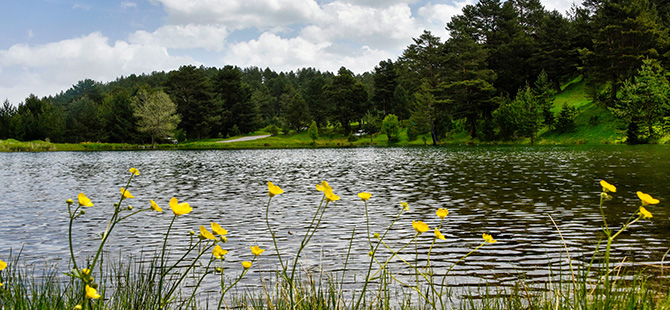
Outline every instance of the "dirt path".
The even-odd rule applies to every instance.
[[[272,135],[258,135],[256,136],[251,136],[243,137],[235,139],[222,141],[217,141],[217,143],[225,143],[238,142],[255,140],[269,137]]]

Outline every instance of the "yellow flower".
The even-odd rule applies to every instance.
[[[150,200],[151,204],[151,209],[155,210],[157,212],[162,212],[162,208],[159,206],[157,204],[153,199]]]
[[[415,231],[416,231],[420,234],[425,232],[429,230],[429,226],[423,222],[421,221],[414,221],[413,219],[412,224],[412,225]]]
[[[98,294],[95,288],[93,288],[88,285],[87,284],[85,288],[86,292],[86,297],[90,299],[96,299],[101,297],[102,296]]]
[[[324,192],[325,193],[325,197],[328,202],[333,202],[338,200],[341,198],[337,195],[335,195],[332,190]]]
[[[323,192],[332,191],[332,187],[330,187],[327,181],[322,181],[321,183],[316,185],[317,190]]]
[[[255,246],[251,246],[251,251],[253,255],[257,256],[263,253],[266,250],[259,248],[261,247]]]
[[[123,195],[123,197],[128,199],[133,198],[135,197],[130,193],[130,192],[125,189],[126,188],[121,187],[120,190],[120,191]]]
[[[438,209],[436,212],[437,216],[443,219],[449,214],[449,211],[447,209],[439,208]]]
[[[275,195],[282,194],[284,191],[280,188],[279,187],[274,185],[272,182],[268,182],[268,187],[269,191],[268,195],[271,197],[274,197]]]
[[[652,214],[643,207],[640,207],[638,214],[643,218],[646,219],[652,218],[653,217]]]
[[[244,269],[249,269],[252,265],[252,263],[248,261],[243,261],[242,264]]]
[[[409,206],[407,202],[401,202],[400,204],[403,208],[405,211],[409,211],[410,210]]]
[[[211,222],[211,225],[212,231],[214,234],[223,236],[227,234],[228,233],[226,229],[224,229],[218,224],[214,222]]]
[[[81,274],[86,276],[87,275],[91,274],[89,273],[91,272],[89,268],[84,268],[81,270]]]
[[[136,175],[137,176],[141,175],[140,174],[138,170],[138,169],[135,168],[133,167],[129,169],[129,173],[130,172]]]
[[[224,257],[228,252],[228,251],[223,249],[218,245],[216,245],[212,252],[213,256],[218,259],[223,259]]]
[[[81,310],[82,309],[82,305],[78,304],[72,309],[77,310]]]
[[[358,194],[358,197],[362,199],[360,200],[367,201],[371,198],[371,194],[367,192],[362,192]]]
[[[434,233],[437,239],[438,238],[442,240],[446,240],[446,237],[439,231],[437,227],[436,227],[434,231]]]
[[[658,204],[659,202],[659,200],[655,199],[648,194],[646,194],[640,191],[638,191],[637,194],[641,201],[643,206],[645,206],[651,204]]]
[[[216,237],[211,233],[202,225],[200,227],[200,232],[201,234],[204,238],[212,240],[216,240]]]
[[[603,192],[616,192],[616,187],[610,184],[604,180],[601,180],[600,183],[603,189]]]
[[[491,235],[484,233],[482,236],[486,243],[495,243],[498,241],[494,239]]]
[[[176,216],[184,215],[190,213],[192,210],[188,203],[183,203],[179,204],[177,198],[173,197],[169,202],[169,206],[172,210]]]
[[[94,206],[94,205],[88,197],[83,193],[79,193],[78,198],[79,205],[82,206],[90,207]]]
[[[1,260],[0,261],[0,271],[4,270],[7,267],[7,263]]]

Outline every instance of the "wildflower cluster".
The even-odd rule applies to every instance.
[[[221,301],[226,293],[233,285],[226,285],[223,279],[223,264],[228,251],[220,246],[226,243],[228,231],[215,222],[210,222],[211,232],[203,225],[199,225],[199,233],[196,240],[192,239],[190,245],[176,262],[169,263],[165,256],[169,237],[174,223],[177,218],[191,213],[193,209],[188,202],[179,202],[175,196],[169,200],[168,205],[173,214],[170,224],[165,234],[158,263],[160,272],[156,280],[157,286],[156,294],[159,294],[160,308],[163,308],[174,299],[174,295],[187,275],[194,269],[203,255],[211,250],[212,256],[198,283],[200,283],[208,273],[212,263],[216,261],[220,262],[221,266],[215,268],[222,274],[221,285]],[[120,187],[120,194],[119,201],[114,204],[114,211],[101,238],[96,254],[92,260],[87,260],[85,268],[80,267],[75,252],[72,237],[73,226],[76,219],[86,214],[85,208],[91,208],[96,205],[82,192],[77,197],[78,204],[74,206],[74,201],[70,199],[66,200],[70,217],[69,228],[69,238],[71,262],[73,266],[72,271],[67,275],[80,280],[82,289],[81,297],[74,309],[94,309],[94,300],[104,299],[104,292],[98,292],[99,285],[95,280],[93,273],[103,254],[106,242],[117,224],[122,221],[143,211],[163,212],[163,210],[155,200],[151,199],[148,207],[135,210],[130,204],[125,208],[121,207],[125,200],[136,198],[129,189],[133,177],[141,175],[137,168],[129,168],[131,174],[125,187]],[[244,261],[242,265],[242,272],[238,280],[243,277],[251,266],[252,262]],[[254,260],[264,251],[257,246],[251,247]],[[166,276],[177,274],[177,280],[170,283],[166,283]],[[280,194],[282,190],[275,186],[271,191],[272,195]],[[0,271],[7,265],[0,261]],[[195,257],[189,261],[190,253],[195,253]],[[197,291],[197,285],[193,292],[193,295]],[[191,236],[196,236],[192,231]]]

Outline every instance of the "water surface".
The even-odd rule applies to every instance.
[[[126,184],[129,167],[137,167],[142,173],[131,182],[130,190],[137,198],[126,201],[136,208],[147,208],[152,198],[167,211],[161,214],[144,212],[117,226],[107,247],[111,257],[148,256],[159,248],[172,215],[166,204],[172,196],[191,204],[194,212],[176,219],[170,243],[177,252],[189,242],[188,231],[215,220],[229,231],[227,270],[232,276],[241,269],[239,262],[252,259],[248,246],[256,244],[268,250],[258,260],[265,269],[274,269],[277,262],[265,221],[268,180],[286,191],[272,200],[269,220],[276,231],[281,250],[286,256],[291,256],[322,197],[314,185],[326,179],[342,199],[329,206],[319,231],[303,257],[305,268],[316,271],[340,272],[344,264],[352,233],[356,229],[349,265],[352,274],[363,274],[368,262],[364,204],[356,194],[365,190],[373,194],[368,204],[372,232],[382,232],[400,211],[399,202],[407,201],[412,210],[402,215],[389,234],[389,245],[398,249],[413,237],[411,220],[423,220],[432,228],[439,224],[435,209],[447,208],[450,212],[441,229],[448,241],[438,241],[431,255],[432,264],[442,272],[483,241],[482,233],[491,233],[499,242],[487,245],[453,270],[448,285],[513,285],[520,278],[538,282],[546,281],[552,270],[567,269],[566,244],[575,266],[590,259],[601,232],[602,219],[598,208],[601,178],[619,188],[605,209],[610,224],[616,229],[637,210],[639,203],[635,192],[641,190],[661,200],[661,204],[648,208],[655,217],[636,224],[618,238],[613,251],[616,258],[637,264],[659,264],[670,243],[670,223],[666,203],[670,194],[668,183],[670,148],[662,146],[476,146],[472,147],[176,151],[0,153],[0,258],[22,248],[25,262],[59,262],[67,266],[67,209],[65,201],[83,191],[96,205],[74,225],[76,250],[81,259],[92,254],[120,193],[118,189]],[[432,241],[432,231],[419,237],[418,251],[425,254]],[[565,246],[550,219],[557,223],[565,240]],[[402,258],[415,261],[411,247]],[[396,272],[407,273],[401,263],[395,263]],[[418,258],[425,263],[425,255]]]

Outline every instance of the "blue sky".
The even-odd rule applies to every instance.
[[[357,73],[373,70],[380,60],[397,58],[408,45],[426,29],[443,38],[447,36],[444,26],[454,14],[459,14],[464,5],[472,4],[477,0],[384,0],[98,0],[5,0],[0,15],[0,29],[4,29],[0,41],[0,100],[8,99],[15,106],[32,93],[40,97],[56,94],[87,78],[106,83],[122,75],[137,74],[172,70],[186,64],[220,67],[227,65],[268,67],[277,71],[289,71],[309,66],[334,72],[342,65]],[[573,0],[542,0],[546,8],[564,13],[572,6]]]

